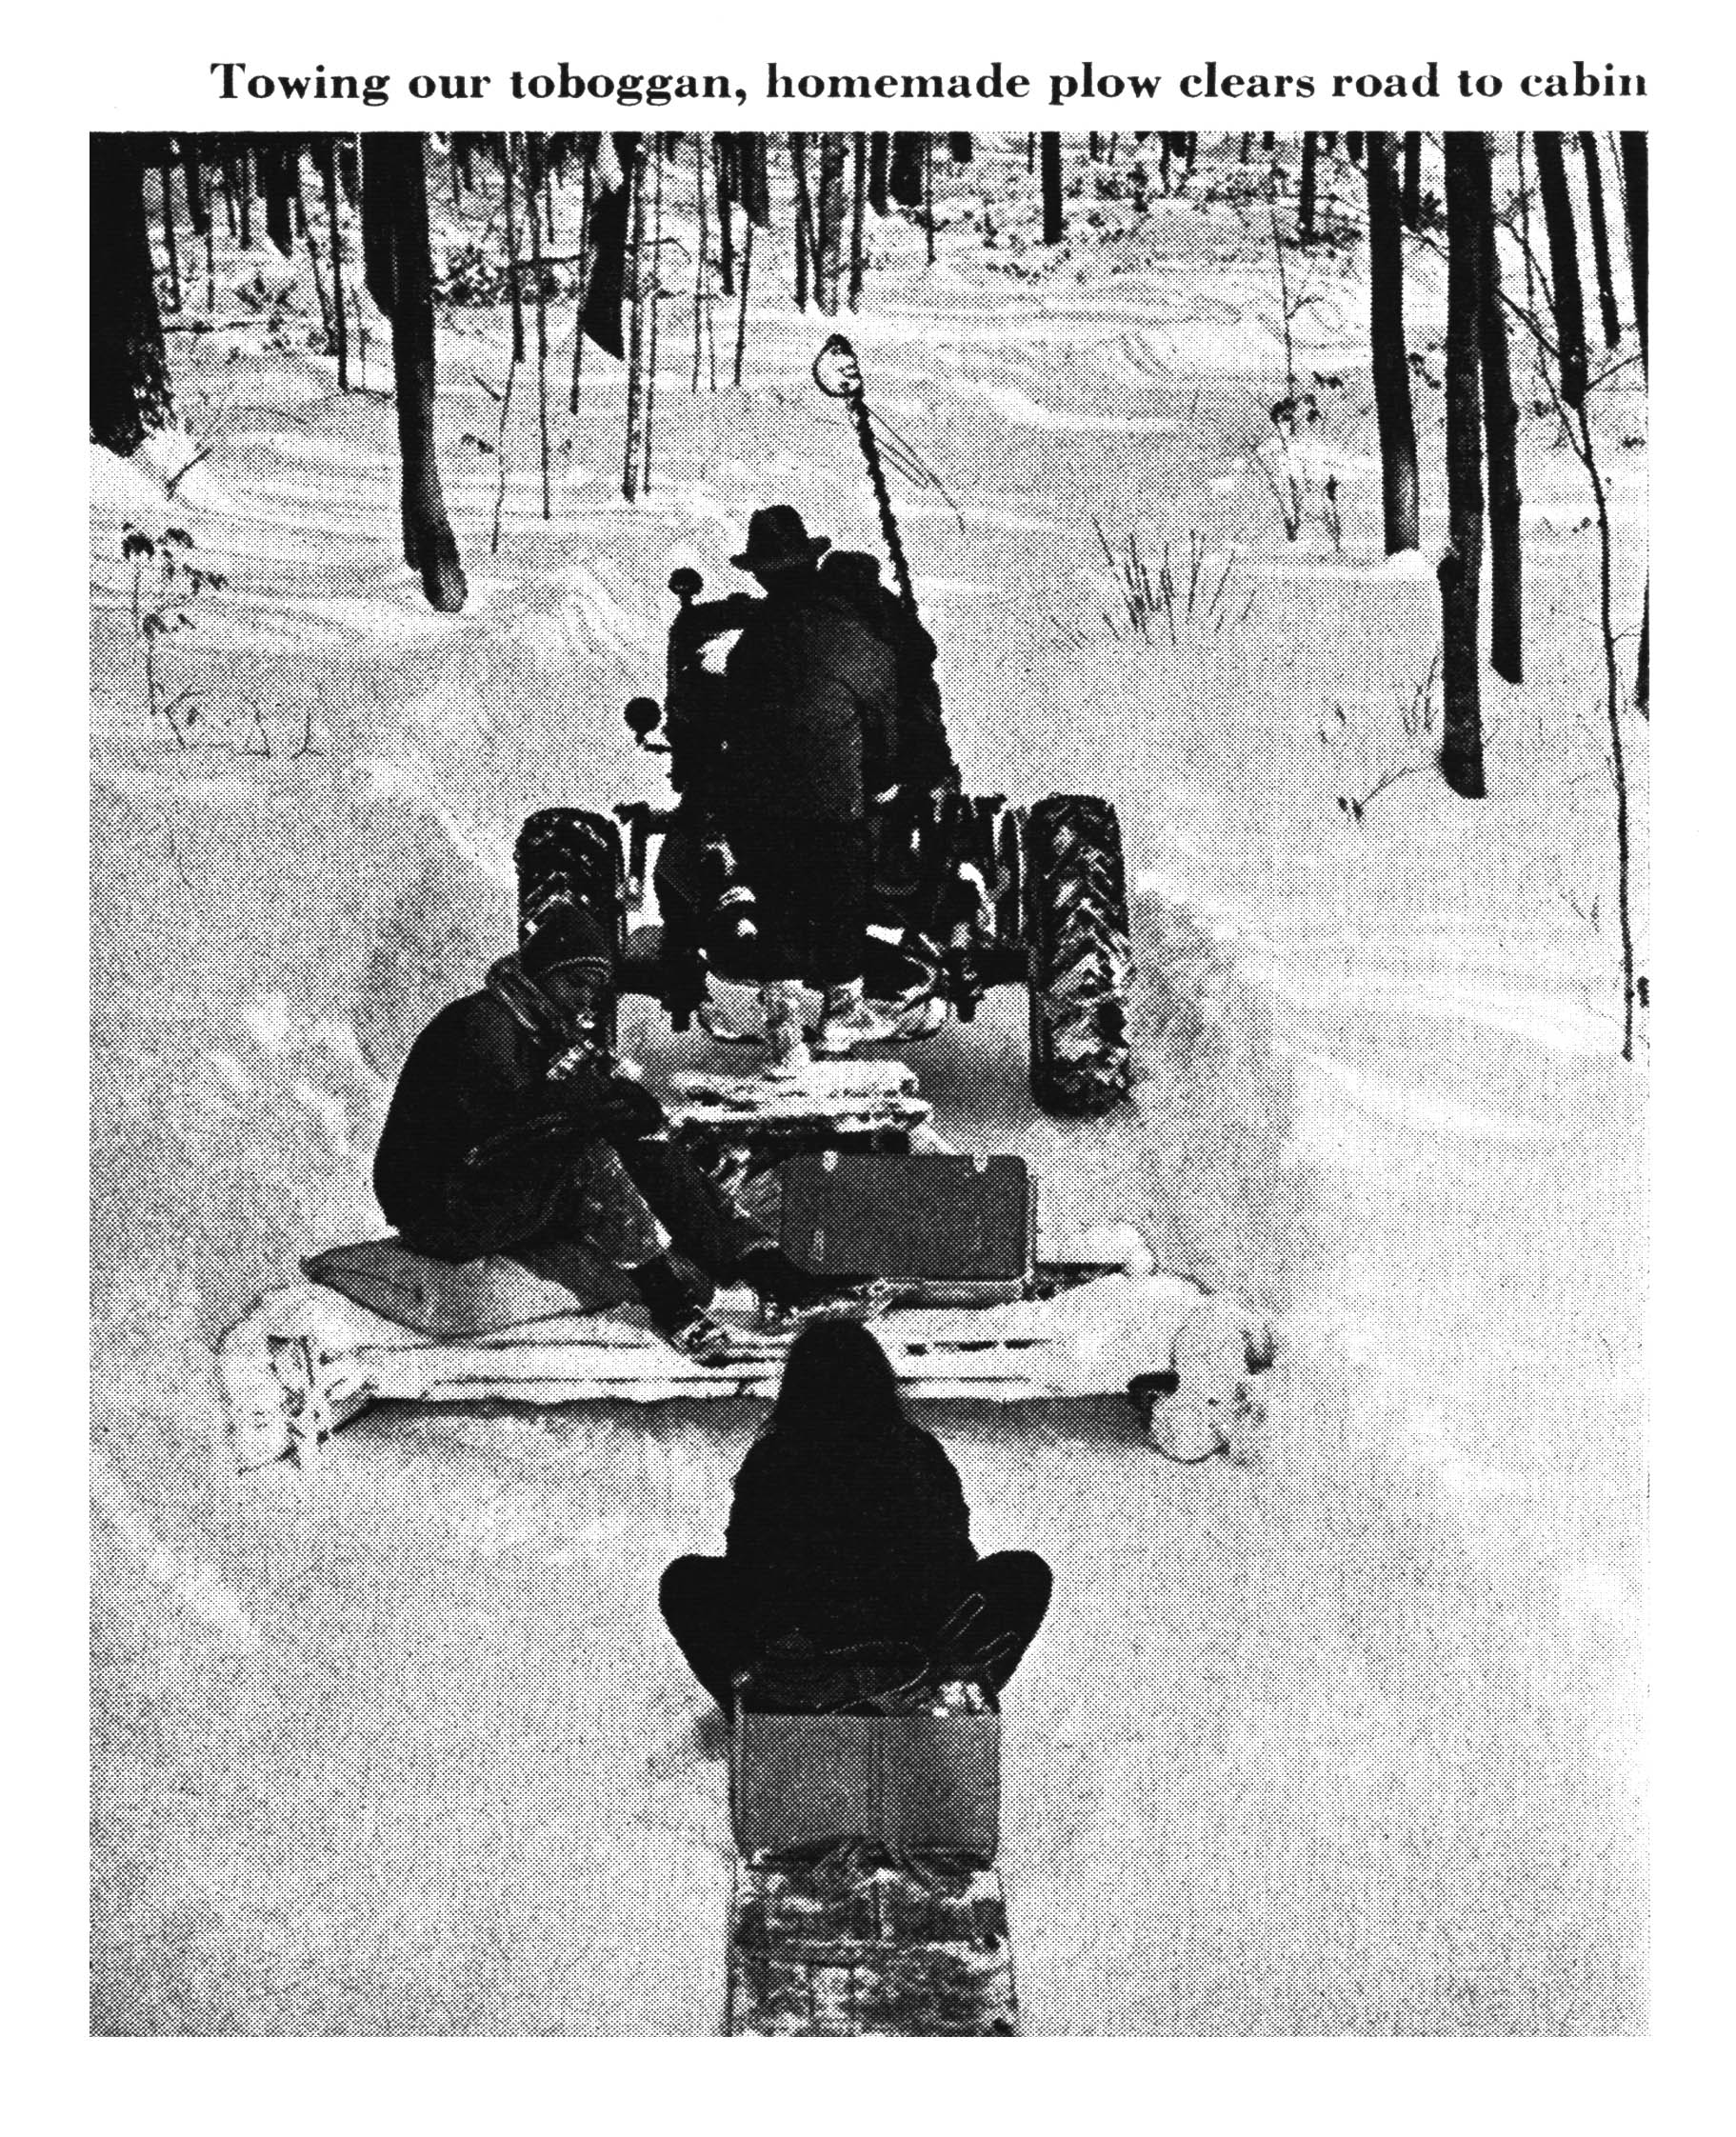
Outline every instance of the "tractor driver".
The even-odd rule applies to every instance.
[[[449,1262],[506,1253],[600,1307],[627,1292],[643,1303],[655,1328],[676,1348],[706,1367],[728,1367],[743,1354],[738,1337],[706,1312],[714,1281],[750,1285],[771,1325],[876,1309],[886,1295],[877,1285],[818,1280],[788,1258],[765,1230],[703,1175],[669,1131],[659,1101],[620,1068],[604,1042],[599,1005],[613,980],[608,940],[589,914],[575,907],[550,917],[521,949],[491,967],[486,988],[447,1007],[415,1042],[400,1074],[376,1155],[373,1183],[383,1211],[409,1248]]]
[[[823,582],[818,565],[829,540],[810,536],[795,509],[780,504],[752,512],[746,549],[731,561],[758,580],[766,598],[754,605],[725,665],[729,705],[717,810],[737,868],[753,894],[763,943],[761,977],[771,1072],[796,1073],[808,1063],[798,997],[804,983],[822,991],[824,1009],[815,1049],[831,1056],[896,1035],[896,1023],[863,998],[870,864],[867,817],[871,799],[887,786],[896,750],[898,687],[895,654],[851,605]]]

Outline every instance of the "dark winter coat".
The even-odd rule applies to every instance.
[[[892,652],[847,601],[825,591],[817,577],[780,589],[756,606],[727,660],[728,721],[720,803],[722,814],[820,821],[858,821],[896,752],[897,684]]]
[[[523,1244],[546,1228],[565,1178],[560,1157],[598,1135],[645,1133],[661,1120],[661,1109],[647,1091],[620,1077],[589,1073],[557,1085],[546,1080],[555,1049],[532,1036],[492,994],[478,991],[443,1009],[413,1045],[400,1075],[375,1158],[373,1186],[384,1214],[408,1244],[442,1258],[461,1261]]]
[[[852,591],[852,600],[864,621],[894,655],[896,708],[892,759],[879,786],[897,784],[914,789],[929,789],[955,778],[957,769],[946,730],[942,703],[934,670],[938,649],[930,633],[889,589],[878,586]]]
[[[798,1628],[821,1646],[882,1639],[922,1640],[933,1633],[969,1589],[977,1564],[961,1481],[947,1452],[926,1429],[908,1424],[849,1433],[828,1430],[824,1419],[776,1426],[752,1446],[736,1475],[726,1558],[743,1583],[752,1636],[763,1644]]]

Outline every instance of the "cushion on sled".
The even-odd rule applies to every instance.
[[[307,1258],[302,1265],[308,1277],[363,1307],[417,1332],[438,1338],[461,1338],[492,1334],[523,1324],[576,1313],[593,1313],[622,1303],[628,1294],[620,1274],[597,1262],[594,1285],[577,1286],[583,1261],[569,1249],[562,1258],[572,1280],[559,1283],[505,1255],[492,1255],[463,1263],[447,1263],[404,1248],[394,1237],[336,1248]]]

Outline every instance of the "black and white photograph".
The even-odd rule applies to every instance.
[[[1638,70],[1598,45],[1541,50],[1528,124],[1471,131],[1446,57],[1225,90],[1231,33],[1192,114],[1259,127],[1152,130],[1127,28],[1010,102],[992,36],[959,90],[907,43],[841,86],[742,30],[739,71],[596,69],[528,35],[521,77],[395,73],[189,61],[184,128],[90,127],[90,2034],[101,2037],[1621,2037],[1646,2034],[1646,1096],[1650,1057],[1649,141]],[[844,130],[868,96],[966,130]],[[1199,25],[1147,39],[1167,70],[1213,48]]]

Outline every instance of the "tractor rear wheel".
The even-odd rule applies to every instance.
[[[1024,843],[1030,1036],[1029,1083],[1037,1106],[1052,1115],[1081,1117],[1104,1113],[1128,1095],[1132,1078],[1128,1005],[1131,972],[1128,909],[1120,823],[1112,805],[1094,796],[1052,796],[1029,809]]]
[[[626,870],[619,826],[600,813],[566,808],[536,810],[526,821],[514,849],[518,885],[519,940],[521,949],[564,911],[582,909],[602,927],[617,960],[625,949],[627,929]],[[599,1004],[597,1038],[612,1051],[618,1040],[617,998],[612,988]]]

